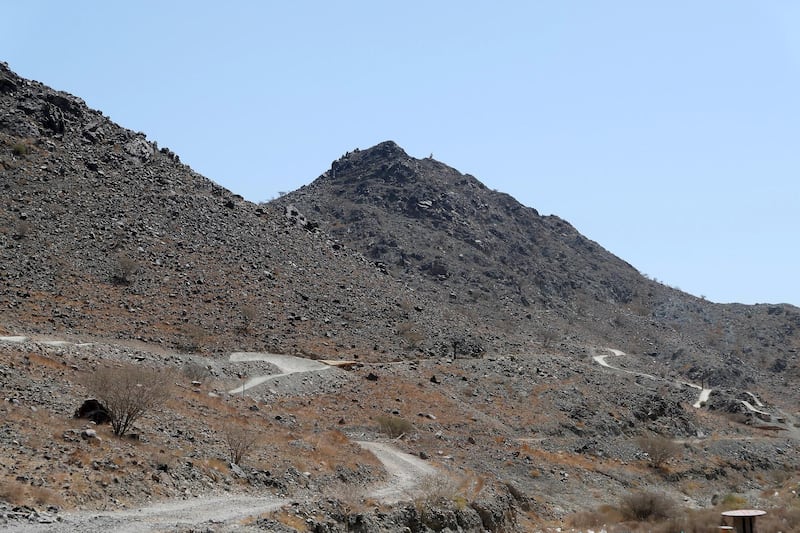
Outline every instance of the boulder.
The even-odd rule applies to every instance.
[[[107,408],[101,404],[97,399],[86,399],[76,410],[74,414],[74,418],[88,419],[98,424],[108,423],[111,419]]]

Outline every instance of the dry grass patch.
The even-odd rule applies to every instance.
[[[278,522],[299,532],[305,532],[309,531],[308,524],[304,518],[295,514],[283,510],[274,514],[274,519]]]
[[[351,441],[340,430],[331,430],[310,436],[308,440],[313,449],[306,455],[310,461],[323,471],[334,471],[338,467],[357,469],[360,465],[369,464],[376,466],[380,465],[373,455],[365,451],[359,446]]]
[[[601,467],[605,466],[606,461],[599,458],[591,458],[581,454],[562,452],[551,452],[539,449],[533,449],[527,446],[527,444],[523,444],[521,448],[526,448],[525,453],[531,456],[539,459],[546,464],[556,464],[571,467],[581,468],[590,471],[598,471]]]
[[[16,480],[7,479],[0,482],[0,500],[16,505],[27,505],[34,504],[37,506],[46,506],[50,505],[63,506],[65,500],[57,491],[45,486],[33,486],[16,481]]]
[[[391,438],[398,438],[404,435],[410,434],[413,430],[413,424],[409,421],[403,418],[395,416],[379,415],[374,418],[378,424],[380,431],[384,433]]]

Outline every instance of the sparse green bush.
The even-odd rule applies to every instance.
[[[18,142],[12,145],[12,154],[19,157],[23,157],[28,154],[30,149],[28,144],[22,142]]]
[[[378,423],[381,431],[393,439],[409,433],[413,428],[412,423],[405,419],[399,417],[382,415],[375,418]]]
[[[732,493],[727,493],[722,499],[719,504],[722,508],[730,510],[731,509],[741,508],[747,506],[747,502],[746,498],[741,495]]]
[[[242,305],[240,309],[242,320],[242,325],[240,329],[241,333],[246,333],[250,331],[250,328],[254,321],[258,318],[259,314],[258,308],[252,305]]]

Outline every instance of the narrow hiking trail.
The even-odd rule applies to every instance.
[[[655,381],[670,381],[666,379],[658,377],[654,375],[639,372],[613,366],[607,362],[607,358],[613,356],[620,357],[628,354],[618,349],[604,348],[612,354],[592,355],[593,360],[601,366],[613,370],[641,377]],[[702,386],[679,380],[674,382],[676,383],[700,390],[699,398],[693,405],[694,408],[701,408],[703,404],[707,401],[713,389],[707,389]]]
[[[612,353],[610,354],[596,354],[592,356],[593,360],[601,366],[613,370],[657,381],[669,381],[668,379],[659,377],[653,375],[625,369],[614,366],[608,363],[607,358],[613,356],[624,356],[628,354],[620,350],[609,348],[603,349]],[[700,391],[697,401],[692,406],[699,409],[707,402],[713,390],[696,384],[676,379],[675,383],[693,388]],[[745,394],[752,398],[753,403],[745,400],[738,400],[747,410],[753,413],[759,414],[771,417],[773,415],[759,408],[765,406],[755,394],[749,391],[744,391]]]

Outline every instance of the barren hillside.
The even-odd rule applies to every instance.
[[[798,531],[797,495],[800,310],[788,305],[718,305],[651,281],[555,216],[544,216],[439,161],[413,158],[392,142],[345,154],[314,182],[269,204],[253,205],[180,163],[178,156],[88,108],[80,99],[17,76],[4,65],[0,67],[0,358],[0,526],[22,531],[118,530],[140,516],[142,528],[289,531],[491,531],[598,530],[714,531],[722,508],[759,505],[771,511],[764,531]],[[126,437],[72,414],[93,391],[91,378],[106,367],[126,376],[135,369],[156,369],[169,385],[169,396],[138,418]],[[638,497],[657,501],[645,518],[632,511]],[[236,436],[250,445],[238,460],[232,454]]]

